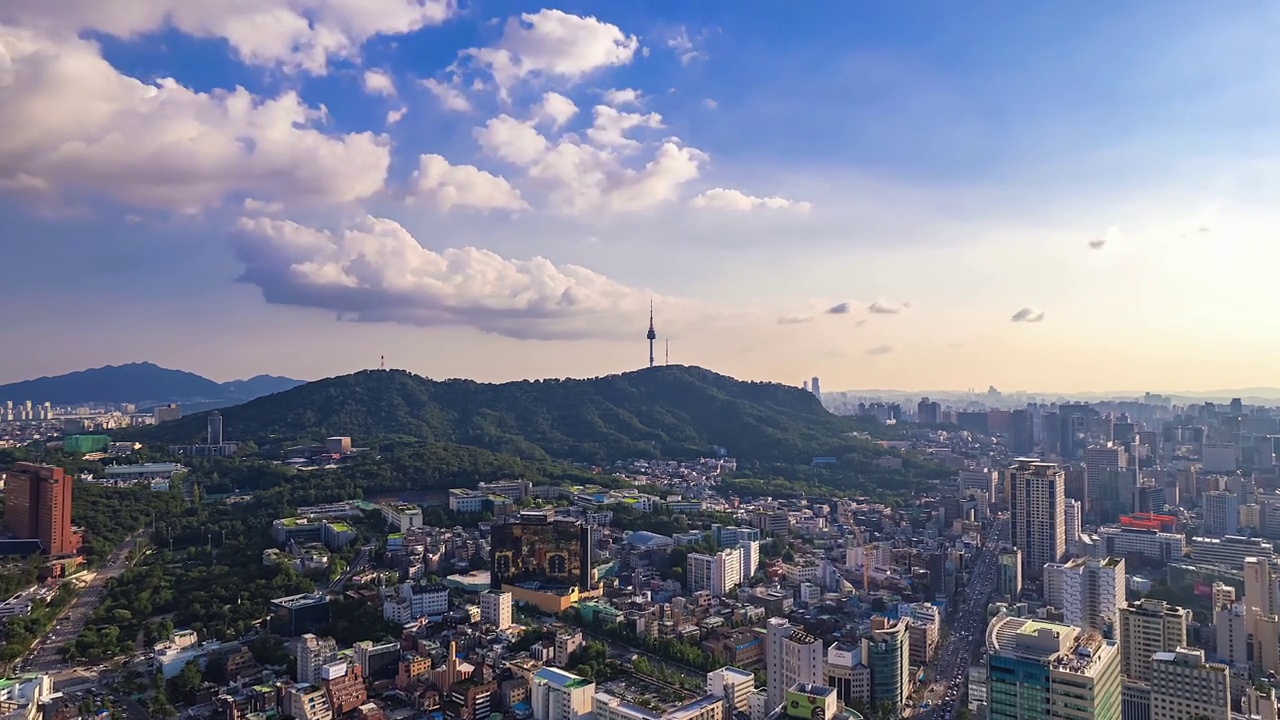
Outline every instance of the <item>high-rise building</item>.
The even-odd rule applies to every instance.
[[[39,540],[45,554],[55,557],[74,555],[80,550],[82,537],[73,530],[71,522],[73,485],[73,476],[66,475],[61,467],[18,462],[7,473],[5,490],[6,506],[4,516],[4,529],[17,538]]]
[[[1152,659],[1151,710],[1152,720],[1173,720],[1185,718],[1203,718],[1207,720],[1231,720],[1231,685],[1229,668],[1223,664],[1206,662],[1203,650],[1183,647],[1173,652],[1157,652]]]
[[[815,376],[811,379],[810,386],[810,392],[820,400],[821,400],[821,395],[820,382],[819,377]]]
[[[972,491],[980,491],[986,494],[990,501],[995,501],[997,494],[997,487],[998,473],[993,470],[960,470],[958,474],[958,489],[961,496],[965,497]]]
[[[1026,458],[1015,460],[1015,464],[1004,471],[1009,490],[1013,545],[1023,553],[1023,578],[1040,578],[1045,564],[1058,562],[1066,552],[1064,508],[1064,473],[1056,464]]]
[[[179,405],[170,403],[172,404],[157,407],[153,409],[153,420],[155,424],[176,420],[182,418],[182,412]]]
[[[749,698],[755,691],[755,677],[752,672],[728,666],[706,673],[706,690],[707,694],[724,699],[724,718],[732,718],[736,712],[749,712]]]
[[[1013,617],[1001,614],[989,624],[986,634],[988,673],[988,719],[993,720],[1048,720],[1052,718],[1069,718],[1073,720],[1121,720],[1121,695],[1120,653],[1116,641],[1103,639],[1101,635],[1071,626],[1023,617]]]
[[[838,699],[843,703],[850,706],[870,707],[871,699],[871,671],[866,661],[863,645],[859,643],[837,642],[828,647],[824,665],[825,685],[836,689]]]
[[[1239,528],[1239,503],[1238,496],[1234,493],[1226,491],[1211,491],[1202,494],[1203,516],[1203,529],[1205,535],[1216,536],[1235,535]]]
[[[1124,446],[1111,442],[1089,446],[1085,451],[1085,462],[1088,493],[1090,504],[1102,500],[1102,487],[1105,478],[1105,474],[1109,471],[1126,471],[1128,467],[1128,455]],[[1130,481],[1130,485],[1136,484]]]
[[[210,446],[218,446],[222,445],[223,439],[223,429],[222,418],[218,411],[212,411],[208,417],[207,422],[207,444]]]
[[[871,706],[876,707],[883,703],[889,703],[901,708],[910,694],[910,650],[909,621],[904,619],[894,620],[878,615],[872,618],[870,632],[863,637],[864,656],[871,671]]]
[[[296,649],[296,680],[300,683],[319,685],[321,681],[321,669],[326,665],[334,661],[337,657],[337,648],[335,640],[327,637],[322,638],[308,632],[300,637]]]
[[[1067,555],[1080,555],[1080,536],[1082,529],[1082,507],[1079,501],[1071,499],[1064,499],[1064,531]]]
[[[1049,563],[1044,568],[1045,602],[1063,611],[1065,623],[1088,630],[1113,631],[1119,626],[1119,610],[1125,603],[1127,579],[1124,559],[1111,557],[1099,558],[1075,558],[1065,563]]]
[[[482,623],[493,626],[500,630],[504,629],[512,625],[513,605],[511,592],[488,589],[480,593],[481,618]]]
[[[534,720],[582,720],[589,717],[594,711],[595,682],[566,671],[550,667],[544,667],[536,672],[533,676],[530,689],[530,697]]]
[[[1126,603],[1120,610],[1120,646],[1122,653],[1122,673],[1128,680],[1149,684],[1151,680],[1152,656],[1160,652],[1172,652],[1187,644],[1187,631],[1191,615],[1186,609],[1151,598]]]
[[[491,588],[497,590],[536,582],[540,589],[576,588],[582,592],[591,587],[589,554],[590,542],[590,527],[581,522],[557,518],[552,511],[522,511],[517,522],[494,524],[491,531]]]
[[[1016,455],[1024,455],[1032,453],[1035,447],[1034,438],[1034,417],[1028,409],[1013,410],[1010,416],[1008,434],[1008,444],[1010,452]]]
[[[997,577],[997,592],[1004,601],[1015,602],[1021,594],[1023,585],[1022,578],[1022,552],[1015,548],[1005,548],[1000,551],[998,558]]]
[[[937,401],[932,401],[927,397],[923,397],[919,402],[917,406],[917,419],[920,424],[936,424],[940,423],[941,407]]]
[[[1244,589],[1243,602],[1249,607],[1254,608],[1265,614],[1280,614],[1280,561],[1275,558],[1245,557],[1242,566],[1242,572],[1244,580]]]
[[[739,540],[737,546],[741,553],[741,583],[746,584],[755,574],[760,567],[760,555],[762,543],[760,540]]]
[[[766,668],[768,683],[766,715],[782,705],[786,689],[797,683],[808,683],[819,684],[823,682],[823,645],[819,639],[790,624],[785,618],[774,617],[767,620],[766,639]]]
[[[735,547],[722,550],[713,555],[695,553],[687,556],[686,580],[687,588],[690,593],[706,590],[716,597],[722,597],[729,594],[741,583],[743,574],[742,549]]]

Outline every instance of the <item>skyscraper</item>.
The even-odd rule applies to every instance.
[[[1211,491],[1203,494],[1202,499],[1204,522],[1203,521],[1204,534],[1212,536],[1232,535],[1238,532],[1239,506],[1238,496],[1234,493],[1226,491]]]
[[[1023,553],[1023,578],[1038,578],[1042,576],[1044,566],[1048,563],[1058,562],[1066,552],[1064,474],[1057,464],[1022,458],[1006,470],[1006,485],[1009,489],[1013,545]]]
[[[1152,657],[1151,718],[1204,718],[1208,720],[1229,720],[1231,716],[1231,690],[1230,673],[1227,665],[1205,662],[1204,650],[1182,647],[1173,652],[1158,652]]]
[[[80,550],[81,538],[71,527],[73,477],[66,475],[61,467],[19,462],[8,473],[6,483],[6,506],[4,521],[6,530],[17,538],[39,540],[46,554],[54,557],[74,555]]]
[[[1045,566],[1045,601],[1062,612],[1067,624],[1090,630],[1113,630],[1119,625],[1119,612],[1125,601],[1127,579],[1124,558],[1076,558],[1064,564],[1050,563]]]
[[[1022,591],[1022,553],[1015,548],[1006,548],[1001,550],[998,557],[997,582],[997,591],[1002,600],[1009,602],[1016,602]]]
[[[1064,499],[1064,531],[1066,546],[1066,552],[1071,555],[1079,555],[1079,543],[1082,526],[1081,519],[1082,513],[1081,504],[1078,500]]]
[[[782,705],[786,689],[797,683],[821,684],[823,680],[823,645],[819,639],[791,625],[785,618],[773,617],[768,620],[766,635],[766,669],[768,680],[766,715]]]
[[[1102,488],[1105,476],[1108,471],[1125,471],[1128,467],[1128,456],[1124,446],[1109,442],[1088,447],[1085,452],[1085,460],[1088,498],[1091,505],[1103,499]],[[1128,501],[1129,496],[1127,492],[1123,498]],[[1137,484],[1130,481],[1129,485]]]
[[[1121,720],[1120,653],[1116,642],[1069,625],[1001,614],[992,621],[986,632],[988,671],[988,719],[993,720],[1048,720],[1052,718],[1077,718],[1081,720]]]
[[[905,619],[894,620],[878,615],[872,618],[870,632],[863,637],[864,656],[871,671],[871,706],[876,707],[884,702],[902,708],[910,693],[910,654],[909,621]]]
[[[1152,655],[1161,652],[1171,652],[1187,644],[1187,631],[1191,614],[1186,609],[1151,598],[1126,603],[1120,610],[1120,645],[1122,653],[1122,674],[1131,682],[1151,683],[1152,665]]]
[[[940,420],[940,404],[935,401],[931,401],[929,397],[923,397],[919,402],[917,406],[917,419],[920,424],[937,424]]]
[[[207,444],[210,446],[218,446],[222,444],[223,440],[223,430],[222,419],[220,415],[217,411],[212,411],[208,417],[207,438]]]

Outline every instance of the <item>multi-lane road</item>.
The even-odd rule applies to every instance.
[[[997,522],[994,531],[970,576],[963,600],[957,611],[932,673],[932,680],[926,688],[914,717],[924,720],[945,719],[951,717],[963,701],[961,690],[967,683],[967,672],[972,660],[976,636],[981,636],[985,629],[988,601],[995,585],[999,548],[1007,535],[1008,523],[1004,520]]]
[[[84,578],[74,578],[66,582],[87,582],[69,607],[57,618],[46,634],[35,642],[26,656],[20,661],[19,666],[23,671],[51,672],[69,667],[59,652],[81,632],[88,617],[98,605],[109,581],[118,576],[129,566],[134,550],[145,535],[142,531],[130,537],[116,549],[100,569]]]

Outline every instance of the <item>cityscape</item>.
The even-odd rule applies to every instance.
[[[1280,384],[1266,359],[1280,352],[1272,327],[1278,87],[1268,82],[1280,16],[1271,6],[1139,1],[1120,4],[669,3],[497,2],[491,0],[0,0],[0,263],[6,286],[0,370],[0,720],[1280,720]]]

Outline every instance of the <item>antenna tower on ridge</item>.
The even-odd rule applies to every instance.
[[[385,355],[381,355],[383,356],[380,356],[380,367],[379,369],[384,371],[386,370],[385,359]]]
[[[654,325],[654,317],[653,300],[651,296],[650,307],[650,321],[648,330],[646,336],[649,342],[649,367],[651,368],[655,366],[654,343],[656,339],[656,333]]]

